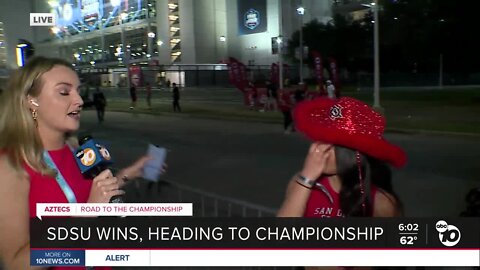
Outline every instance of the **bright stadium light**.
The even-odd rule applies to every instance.
[[[52,27],[51,29],[52,33],[57,34],[61,31],[60,30],[58,27]]]
[[[121,2],[121,0],[111,0],[110,2],[113,7],[117,7],[120,6]]]
[[[299,74],[300,82],[303,86],[304,79],[303,81],[303,60],[304,56],[303,43],[303,23],[304,25],[303,19],[305,12],[305,8],[301,6],[296,9],[299,16],[300,27],[299,32],[299,53],[300,61]]]
[[[304,15],[305,11],[305,8],[301,6],[296,9],[298,14],[300,15]]]

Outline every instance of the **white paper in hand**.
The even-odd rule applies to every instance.
[[[155,146],[151,144],[149,144],[147,155],[152,158],[151,160],[147,161],[143,169],[143,178],[152,181],[158,181],[161,174],[161,172],[166,156],[166,149],[164,148]]]

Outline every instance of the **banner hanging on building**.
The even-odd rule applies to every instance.
[[[267,5],[266,0],[237,0],[238,20],[238,29],[239,35],[245,35],[257,33],[266,32],[267,30]]]
[[[129,68],[130,81],[131,85],[136,87],[143,86],[143,75],[141,67],[137,65],[131,65]]]

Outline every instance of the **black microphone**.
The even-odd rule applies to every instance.
[[[81,172],[84,177],[92,179],[94,178],[103,171],[109,168],[113,163],[112,157],[109,152],[105,146],[95,141],[90,135],[86,135],[79,139],[79,148],[76,150],[75,155],[76,160]],[[114,196],[110,199],[110,203],[124,203],[122,196],[118,195],[119,196]]]

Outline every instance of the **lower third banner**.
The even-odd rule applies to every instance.
[[[122,218],[102,217],[100,218],[48,218],[31,220],[31,265],[46,266],[50,265],[121,266],[340,266],[478,266],[480,255],[480,219],[476,218],[441,219],[411,218],[365,218],[337,219],[275,218],[208,218],[176,217],[130,217]]]

